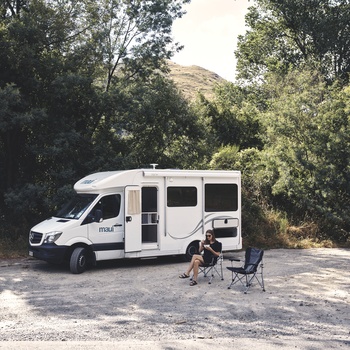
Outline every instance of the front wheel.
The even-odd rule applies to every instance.
[[[81,247],[77,247],[79,248],[75,248],[71,256],[70,261],[70,271],[74,274],[79,274],[85,271],[87,267],[88,259],[86,249]]]

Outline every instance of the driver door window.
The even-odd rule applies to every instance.
[[[96,222],[97,212],[96,213],[97,210],[101,211],[102,215],[102,221],[109,219],[114,218],[118,216],[120,212],[121,199],[121,195],[119,194],[114,194],[112,195],[108,195],[101,198],[98,202],[93,208],[87,217],[84,221],[83,224],[87,224],[92,222]]]
[[[98,209],[102,211],[102,216],[103,220],[105,220],[116,217],[119,215],[120,209],[120,199],[121,199],[119,194],[115,194],[113,195],[109,195],[101,198],[92,211],[95,212],[97,208]]]

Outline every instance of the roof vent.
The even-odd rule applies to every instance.
[[[154,163],[149,164],[152,166],[152,169],[156,169],[156,166],[158,166],[158,164]]]

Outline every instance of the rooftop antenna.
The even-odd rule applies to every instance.
[[[156,169],[156,166],[158,166],[158,164],[154,163],[149,164],[152,166],[152,169]]]

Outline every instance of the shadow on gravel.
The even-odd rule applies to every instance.
[[[227,290],[231,274],[225,269],[225,281],[215,278],[210,286],[202,276],[198,281],[199,285],[190,288],[188,280],[181,280],[177,277],[188,265],[179,257],[167,257],[143,260],[138,259],[103,262],[82,274],[76,275],[71,274],[68,267],[50,265],[43,262],[28,260],[21,264],[0,268],[0,317],[2,324],[0,328],[0,338],[4,340],[26,340],[37,339],[62,340],[122,340],[193,339],[212,336],[219,338],[243,337],[276,340],[280,337],[333,340],[343,344],[349,343],[349,270],[350,250],[333,249],[285,250],[266,250],[264,261],[266,292],[262,292],[258,285],[253,285],[248,294],[244,295],[240,287]],[[229,266],[229,253],[225,257],[224,266]],[[243,258],[245,252],[236,252],[235,256]]]
[[[94,266],[89,267],[83,274],[88,273],[92,273],[94,272],[98,273],[103,270],[114,269],[129,267],[152,266],[158,266],[183,263],[185,261],[183,257],[179,256],[165,256],[167,257],[162,257],[142,259],[135,258],[131,259],[124,259],[114,260],[100,261]],[[71,274],[68,263],[64,264],[52,264],[36,260],[31,261],[35,264],[35,270],[41,270],[47,273],[55,273],[55,272]]]

